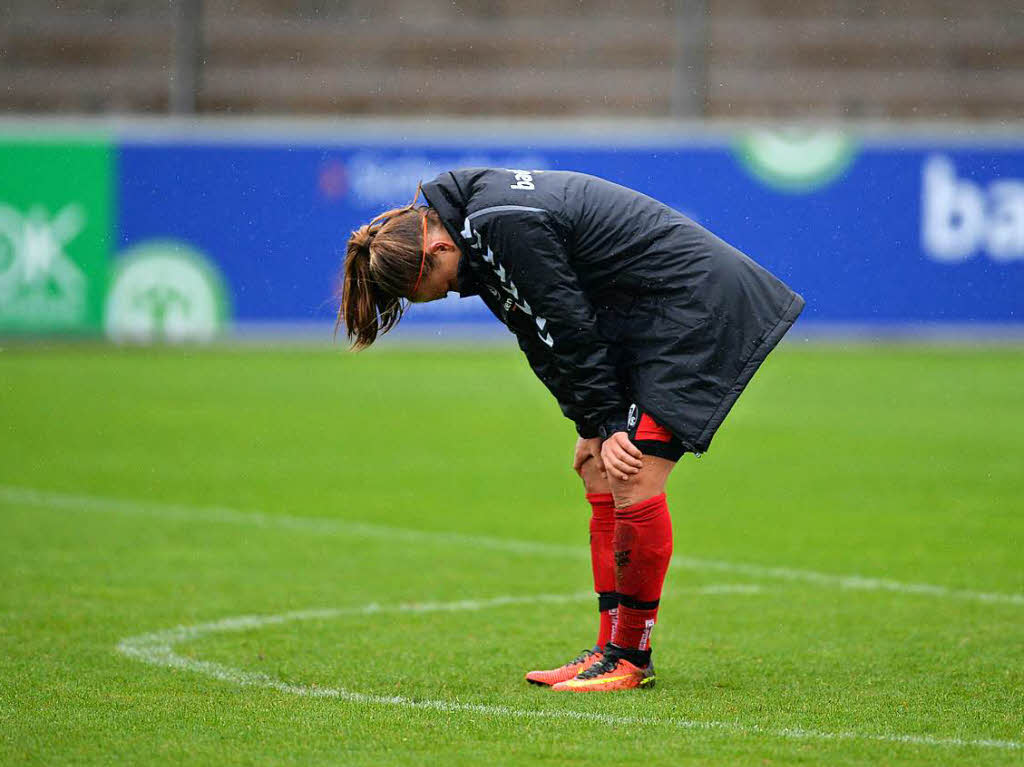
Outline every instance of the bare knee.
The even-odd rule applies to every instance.
[[[612,492],[609,484],[609,480],[601,473],[598,460],[591,458],[583,463],[580,469],[579,473],[583,481],[586,493],[591,494],[606,494]]]
[[[616,508],[625,508],[665,492],[666,481],[675,463],[666,459],[654,456],[644,455],[643,460],[643,468],[627,480],[619,480],[609,476],[608,481]]]

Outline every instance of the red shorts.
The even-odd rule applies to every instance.
[[[669,430],[657,423],[651,415],[643,411],[638,404],[633,403],[630,408],[627,423],[627,432],[630,439],[645,455],[653,455],[673,461],[678,461],[686,451],[681,441],[672,434]]]

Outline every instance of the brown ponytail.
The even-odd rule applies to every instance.
[[[384,212],[353,232],[348,242],[342,282],[341,299],[335,330],[344,322],[347,335],[356,351],[370,346],[380,334],[386,333],[396,325],[408,307],[406,299],[410,297],[418,280],[433,270],[435,257],[424,252],[424,217],[431,223],[440,223],[436,213],[426,206],[416,206],[417,195],[409,205]]]

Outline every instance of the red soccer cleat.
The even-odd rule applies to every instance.
[[[653,687],[655,682],[653,663],[641,668],[623,658],[605,655],[599,662],[592,664],[574,677],[553,685],[552,690],[566,692],[604,692]]]
[[[532,684],[550,686],[571,679],[596,662],[600,661],[603,656],[598,647],[589,650],[585,650],[575,658],[567,663],[555,669],[530,671],[525,675],[525,679]]]

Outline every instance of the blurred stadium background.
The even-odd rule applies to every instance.
[[[2,149],[7,170],[0,182],[3,223],[0,233],[0,331],[210,338],[225,322],[242,331],[322,334],[329,319],[334,276],[348,231],[375,213],[409,198],[416,183],[454,165],[579,169],[629,184],[680,208],[781,274],[809,297],[803,327],[861,332],[981,330],[985,335],[1017,329],[1024,276],[1024,16],[1013,2],[792,2],[785,0],[710,0],[706,2],[299,2],[218,0],[59,2],[8,1],[2,5]],[[451,300],[413,313],[403,330],[444,322],[465,330],[490,332],[496,326],[479,304]],[[171,249],[179,253],[177,285],[157,286],[144,264]],[[150,296],[127,311],[124,290]]]
[[[0,763],[125,762],[578,763],[1013,764],[1024,748],[1022,629],[1024,524],[1024,6],[1010,0],[635,0],[422,0],[0,0],[0,654]],[[337,274],[349,232],[444,169],[466,165],[584,170],[636,188],[679,208],[777,273],[808,299],[805,315],[758,375],[699,464],[688,456],[671,481],[677,554],[659,627],[659,694],[644,701],[553,702],[520,688],[521,665],[553,659],[590,641],[591,601],[509,609],[508,592],[567,594],[587,587],[585,505],[567,462],[574,433],[519,355],[513,340],[475,298],[414,307],[397,332],[359,356],[332,341]],[[242,614],[493,597],[492,617],[399,614],[338,637],[338,621],[238,634],[244,621],[175,662],[147,632]],[[593,753],[611,714],[655,734]],[[326,684],[356,691],[326,699],[308,691]],[[339,642],[364,663],[357,678]]]
[[[234,318],[241,329],[321,329],[330,314],[332,281],[347,232],[374,213],[408,198],[417,182],[453,165],[576,168],[612,178],[676,205],[780,273],[810,298],[804,324],[879,330],[928,324],[1014,326],[1024,278],[1024,136],[1024,16],[1013,2],[792,2],[785,0],[712,0],[704,2],[387,2],[230,2],[226,0],[51,2],[9,1],[2,8],[4,174],[0,330],[72,332],[183,336],[187,303],[199,301],[193,321],[208,326]],[[189,257],[193,286],[207,285],[205,300],[160,287],[128,263],[173,248]],[[473,329],[494,328],[483,307],[450,301],[410,316],[430,324],[449,319]],[[145,329],[145,317],[115,318],[125,280],[133,275],[166,332]],[[53,243],[66,260],[62,281],[55,276],[60,260],[39,255],[40,243]]]
[[[1021,84],[1024,57],[1019,4],[1006,0],[978,0],[969,4],[947,0],[810,0],[638,0],[626,3],[615,0],[485,0],[450,2],[403,0],[183,0],[174,3],[155,0],[8,0],[3,4],[4,109],[46,112],[381,115],[479,115],[740,118],[854,118],[1019,119],[1024,106]]]

